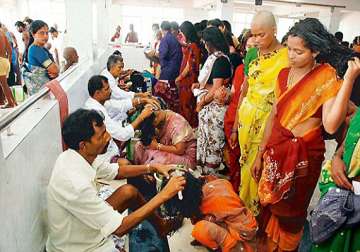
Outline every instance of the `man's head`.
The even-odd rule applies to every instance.
[[[51,35],[51,36],[53,39],[58,37],[58,32],[56,28],[52,27],[51,27],[49,31],[49,32]]]
[[[108,58],[107,65],[107,70],[111,73],[114,78],[118,78],[120,76],[124,66],[123,58],[119,55],[115,54],[113,54]]]
[[[255,42],[257,48],[262,49],[266,49],[270,47],[276,38],[275,36],[276,32],[277,31],[275,18],[271,12],[267,11],[261,11],[257,13],[256,13],[251,23],[251,33],[254,38],[254,42]]]
[[[26,30],[26,26],[25,23],[21,22],[22,21],[17,21],[15,24],[15,26],[18,32],[21,33]]]
[[[131,32],[135,31],[134,30],[134,25],[132,24],[131,23],[129,27]]]
[[[170,23],[171,25],[171,31],[176,37],[179,32],[179,24],[176,22],[174,21]]]
[[[89,95],[100,103],[104,105],[105,101],[109,100],[111,95],[111,89],[108,83],[108,79],[104,76],[100,75],[95,75],[90,78],[90,79],[88,83],[88,89]]]
[[[66,61],[66,65],[69,67],[74,64],[79,62],[78,61],[79,57],[75,48],[71,47],[67,47],[64,49],[63,56]]]
[[[107,131],[104,122],[103,124],[104,118],[98,111],[92,110],[78,109],[67,117],[62,128],[62,133],[63,139],[66,145],[71,149],[77,151],[84,156],[91,156],[96,157],[97,155],[105,153],[111,137]]]
[[[187,171],[179,170],[174,173],[170,173],[170,176],[175,175],[185,176],[186,182],[185,189],[181,192],[182,196],[180,200],[178,194],[171,199],[164,203],[166,214],[170,216],[182,215],[183,217],[192,218],[198,218],[202,215],[200,209],[201,204],[202,200],[202,187],[204,183],[203,179],[199,178],[195,178],[191,173]],[[164,179],[160,188],[164,188],[168,181],[167,179]]]
[[[171,23],[168,21],[163,21],[160,26],[161,30],[161,31],[163,34],[163,36],[166,32],[170,32],[171,30]]]
[[[152,31],[155,33],[159,31],[160,29],[160,27],[158,23],[154,23],[153,25],[152,23]]]
[[[337,39],[339,43],[343,41],[343,33],[339,31],[337,31],[334,35],[336,39]]]

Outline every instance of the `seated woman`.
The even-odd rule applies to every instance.
[[[319,185],[321,193],[321,198],[323,198],[328,192],[332,190],[331,188],[343,188],[349,191],[356,191],[352,185],[352,181],[360,181],[360,111],[359,109],[351,121],[351,122],[344,142],[333,157],[332,162],[328,163],[324,167],[322,171],[322,176]],[[360,247],[360,242],[358,238],[360,233],[359,223],[354,224],[358,227],[351,227],[345,223],[333,232],[331,237],[322,242],[313,246],[312,252],[331,251],[359,251]],[[359,209],[358,205],[355,209]],[[315,214],[312,218],[316,218]],[[314,228],[312,224],[310,228]]]
[[[28,95],[32,95],[36,93],[51,79],[56,78],[59,74],[59,67],[55,64],[54,59],[50,52],[45,48],[49,38],[48,31],[49,30],[48,25],[44,22],[40,20],[36,20],[31,23],[29,30],[30,34],[30,40],[27,48],[26,48],[24,57],[26,62],[25,67],[23,70],[23,75],[24,81],[28,91]]]
[[[196,164],[196,139],[193,130],[185,118],[175,112],[168,110],[158,110],[153,113],[153,115],[143,121],[140,127],[142,133],[141,142],[138,142],[135,147],[135,164],[142,164],[155,163],[166,164],[182,164],[189,168],[193,169]]]
[[[214,176],[208,176],[199,178],[195,178],[191,173],[184,170],[178,169],[171,173],[170,176],[182,174],[186,179],[186,185],[183,191],[165,203],[165,210],[167,215],[180,215],[191,219],[194,225],[192,236],[203,245],[213,250],[218,249],[224,252],[256,251],[255,236],[257,228],[256,220],[251,211],[246,208],[237,194],[233,189],[229,181],[222,179],[218,179]],[[162,181],[162,188],[166,185],[168,180]]]

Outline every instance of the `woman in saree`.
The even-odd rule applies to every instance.
[[[180,175],[186,178],[186,185],[180,196],[178,194],[164,204],[166,214],[171,216],[178,215],[190,218],[194,226],[192,231],[192,235],[196,240],[190,243],[195,246],[200,244],[214,251],[231,252],[256,252],[255,236],[257,228],[256,220],[251,211],[246,208],[235,191],[234,191],[230,182],[224,179],[220,179],[211,175],[197,178],[187,171],[179,170],[175,170],[174,172],[170,172],[170,176]],[[161,188],[166,185],[167,180],[163,180]]]
[[[360,110],[358,110],[350,122],[350,125],[345,140],[333,157],[332,161],[326,163],[323,168],[321,174],[321,178],[319,185],[322,197],[332,188],[343,188],[347,190],[353,191],[352,181],[360,181]],[[358,238],[360,235],[360,227],[351,228],[341,227],[333,236],[323,243],[313,245],[312,252],[333,251],[354,252],[360,250],[360,242]]]
[[[238,110],[233,127],[231,146],[235,148],[238,140],[241,155],[239,160],[241,172],[240,197],[248,208],[257,216],[259,213],[258,186],[256,181],[251,176],[250,169],[254,162],[262,139],[266,123],[274,102],[274,89],[277,76],[281,69],[288,66],[287,49],[283,47],[275,37],[276,27],[275,18],[271,12],[261,11],[256,14],[252,20],[251,31],[257,50],[258,56],[250,62],[248,69],[248,75],[243,85],[241,95],[239,99]]]
[[[224,117],[227,107],[225,104],[230,92],[226,89],[232,75],[231,64],[228,57],[229,53],[229,47],[221,31],[216,27],[208,27],[203,32],[203,37],[209,56],[201,70],[198,79],[199,83],[194,83],[192,87],[194,95],[197,97],[197,108],[199,121],[197,141],[197,161],[202,170],[202,174],[216,174],[220,165],[223,161],[223,154],[225,142],[224,125]]]
[[[29,44],[25,51],[25,58],[26,66],[28,71],[23,71],[23,76],[26,87],[29,95],[32,95],[38,92],[46,83],[52,79],[56,78],[59,74],[59,68],[56,64],[53,57],[49,51],[45,47],[49,37],[48,32],[49,29],[47,24],[41,20],[36,20],[31,23],[29,30],[30,34],[30,39]]]
[[[360,73],[360,62],[358,58],[352,59],[352,51],[338,44],[334,36],[327,32],[319,20],[312,18],[307,18],[293,25],[288,34],[288,47],[290,67],[282,70],[279,74],[275,90],[276,102],[269,118],[263,140],[260,145],[258,154],[251,170],[253,178],[260,183],[258,191],[262,209],[260,234],[260,243],[263,251],[296,251],[303,233],[303,227],[306,219],[308,206],[319,177],[322,162],[324,158],[325,146],[322,134],[324,130],[333,135],[344,120],[346,115],[350,96],[354,81]]]
[[[152,116],[144,120],[140,127],[141,133],[141,142],[138,142],[135,146],[135,164],[149,164],[153,163],[166,164],[178,164],[185,165],[187,168],[194,169],[196,165],[196,139],[192,128],[186,120],[181,115],[169,110],[159,110],[154,112]]]
[[[179,76],[176,78],[175,83],[178,87],[179,91],[179,112],[190,124],[194,128],[196,128],[198,124],[197,118],[196,107],[196,99],[192,93],[191,88],[192,84],[196,82],[199,74],[199,68],[201,57],[201,53],[199,45],[200,43],[199,39],[197,36],[196,31],[192,23],[188,21],[184,21],[180,26],[180,31],[184,36],[186,43],[183,47],[183,57]]]
[[[245,77],[248,73],[248,66],[251,61],[257,57],[256,48],[252,47],[251,43],[248,43],[249,39],[243,39],[242,42],[246,44],[246,48],[248,52],[245,57],[244,64],[239,65],[236,69],[232,79],[231,96],[231,100],[227,110],[225,114],[224,123],[224,130],[226,139],[226,143],[224,152],[224,156],[225,162],[229,170],[228,175],[235,191],[239,193],[240,180],[241,172],[239,163],[240,153],[240,149],[238,144],[234,146],[231,145],[231,136],[234,135],[235,137],[235,142],[238,143],[237,137],[237,130],[233,130],[233,127],[237,112],[237,108],[239,99],[240,98],[242,85]],[[250,36],[245,36],[248,38]]]

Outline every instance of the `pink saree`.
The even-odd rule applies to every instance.
[[[149,149],[143,146],[141,142],[138,142],[135,147],[135,164],[142,164],[154,163],[163,164],[180,164],[185,165],[189,168],[194,169],[196,165],[196,141],[194,133],[192,128],[184,117],[177,113],[168,111],[170,115],[158,135],[158,142],[164,145],[174,145],[182,142],[186,142],[186,149],[184,155],[178,155],[162,151]]]

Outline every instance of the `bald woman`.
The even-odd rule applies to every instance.
[[[277,77],[280,70],[288,66],[287,48],[283,48],[276,38],[276,31],[277,31],[275,19],[272,13],[267,11],[260,11],[254,17],[251,24],[251,31],[254,43],[258,50],[258,56],[250,62],[248,67],[249,71],[244,81],[241,95],[239,99],[238,110],[235,120],[230,141],[233,149],[238,143],[240,146],[241,156],[239,161],[240,165],[241,173],[240,197],[246,206],[257,216],[259,212],[258,184],[251,175],[251,168],[255,161],[264,132],[264,129],[274,101],[274,88]]]

